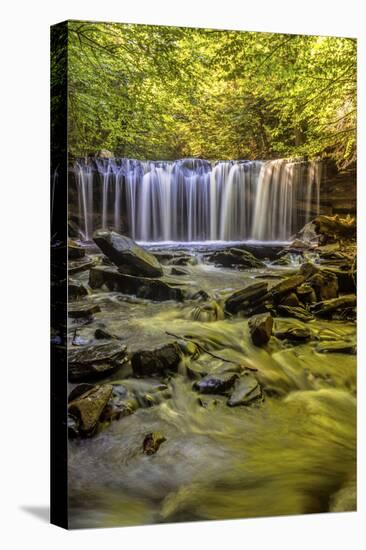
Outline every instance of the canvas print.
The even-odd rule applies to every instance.
[[[356,40],[352,38],[82,21],[69,21],[53,26],[51,33],[52,160],[51,165],[52,347],[52,521],[72,529],[349,511],[356,511]]]

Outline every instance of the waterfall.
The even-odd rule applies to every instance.
[[[127,234],[137,241],[147,242],[160,241],[231,241],[254,240],[267,241],[286,240],[314,215],[320,212],[320,186],[323,175],[322,163],[318,161],[304,162],[281,159],[270,161],[223,161],[211,162],[200,159],[183,159],[175,161],[139,161],[131,159],[97,159],[86,161],[78,159],[71,168],[71,176],[77,188],[79,225],[86,240],[90,240],[95,228],[109,228]]]

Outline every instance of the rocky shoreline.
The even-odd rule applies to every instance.
[[[356,352],[355,328],[356,312],[356,258],[355,227],[352,220],[320,216],[310,223],[288,244],[265,256],[263,247],[258,257],[246,247],[236,246],[217,248],[149,250],[114,232],[99,230],[94,236],[95,246],[89,248],[75,241],[69,243],[69,294],[68,357],[70,390],[68,427],[70,440],[81,441],[107,432],[115,422],[125,423],[139,410],[160,407],[173,397],[175,378],[183,379],[197,406],[208,411],[225,407],[235,411],[261,408],[266,400],[283,399],[298,389],[315,390],[340,387],[339,376],[317,367],[317,358],[354,356]],[[149,456],[169,447],[169,435],[160,430],[146,433],[141,439],[139,452]],[[245,340],[233,346],[212,331],[224,331],[243,331]],[[156,317],[156,326],[149,327],[154,315],[174,311],[182,325]],[[315,368],[297,358],[297,351],[307,349],[314,355]],[[343,381],[351,395],[355,394],[355,372],[349,372]],[[279,370],[262,367],[262,362],[278,358]],[[285,364],[288,358],[299,364],[294,372]],[[205,285],[204,275],[221,279]],[[152,307],[151,321],[145,311]],[[242,353],[243,347],[251,352]]]

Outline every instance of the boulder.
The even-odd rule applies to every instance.
[[[135,275],[141,277],[159,277],[163,275],[163,271],[161,266],[156,257],[151,254],[138,245],[131,239],[125,236],[119,234],[113,231],[99,230],[93,234],[93,240],[107,257],[116,265],[121,273],[129,275]]]
[[[102,310],[98,304],[86,303],[75,303],[68,304],[68,316],[75,319],[82,318],[89,318],[93,316],[93,314],[100,312]]]
[[[304,283],[305,278],[301,275],[295,275],[288,277],[282,281],[273,286],[270,290],[274,300],[279,301],[281,298],[297,288],[299,286]]]
[[[326,300],[338,297],[338,280],[336,275],[330,272],[324,270],[314,274],[307,281],[309,285],[311,285],[315,292],[318,301]]]
[[[225,312],[232,314],[235,314],[253,307],[254,304],[258,304],[258,302],[263,301],[264,297],[268,295],[268,284],[265,282],[257,282],[250,285],[243,289],[237,291],[232,294],[226,299],[225,304]]]
[[[112,341],[98,344],[79,347],[70,347],[68,350],[68,373],[70,382],[87,381],[108,376],[128,361],[126,347],[116,342]]]
[[[256,258],[253,254],[248,251],[235,248],[231,248],[226,250],[215,251],[212,255],[207,256],[207,260],[219,266],[226,267],[239,267],[245,269],[249,269],[260,268],[265,266],[265,264]]]
[[[79,434],[84,436],[91,435],[94,433],[102,413],[108,402],[112,394],[112,387],[109,383],[104,385],[97,385],[87,391],[72,401],[68,405],[68,411],[72,417],[78,420],[78,428]]]
[[[280,316],[288,317],[292,317],[301,321],[306,322],[310,321],[313,319],[313,315],[306,310],[305,308],[299,307],[293,307],[280,305],[278,306],[277,307],[277,311]]]
[[[154,349],[143,350],[134,352],[131,358],[132,369],[135,375],[142,376],[149,376],[153,374],[163,374],[167,372],[176,372],[182,357],[182,353],[180,347],[177,342],[171,342]]]
[[[96,259],[88,257],[78,260],[68,261],[68,273],[69,275],[73,275],[80,272],[89,270],[90,269],[94,266],[96,265]]]
[[[136,296],[142,298],[158,301],[165,301],[169,300],[184,301],[186,290],[181,287],[174,280],[167,277],[157,279],[157,278],[140,277],[127,275],[120,273],[115,267],[105,266],[97,266],[90,270],[89,279],[89,286],[94,289],[102,287],[105,284],[110,291],[117,291],[124,294]]]
[[[352,310],[356,306],[357,300],[355,294],[348,294],[337,298],[332,299],[319,302],[311,306],[311,310],[316,316],[327,317],[331,317],[335,313],[344,313],[348,310]]]
[[[300,306],[300,302],[298,296],[294,292],[290,292],[290,293],[286,295],[281,298],[280,303],[282,305],[296,307]]]
[[[354,342],[344,341],[330,341],[326,342],[322,342],[318,344],[315,348],[317,352],[322,353],[341,353],[355,355],[356,353],[356,345]]]
[[[270,313],[263,313],[252,317],[248,320],[248,324],[252,341],[254,345],[259,346],[266,344],[269,340],[271,336],[273,327],[273,319]]]
[[[227,372],[229,373],[213,373],[209,374],[200,380],[194,383],[193,387],[201,393],[206,394],[225,394],[231,389],[235,382],[238,376],[238,373]]]
[[[234,388],[226,404],[231,407],[248,405],[261,398],[262,396],[262,392],[261,387],[256,378],[251,374],[249,373],[245,373],[236,380]]]
[[[315,274],[319,272],[320,268],[311,262],[306,262],[301,265],[301,266],[299,270],[299,275],[303,276],[305,280],[307,280]]]
[[[67,249],[68,247],[68,259],[71,260],[75,260],[80,259],[85,257],[85,249],[82,247],[78,245],[73,241],[69,239]]]
[[[138,407],[138,402],[125,386],[121,384],[113,384],[113,388],[111,397],[102,413],[100,420],[104,422],[109,422],[113,420],[118,420],[123,417],[133,414]]]
[[[171,274],[173,275],[180,276],[184,276],[188,275],[188,271],[179,267],[172,267],[171,270]]]
[[[317,300],[315,292],[313,288],[309,284],[305,283],[296,288],[296,293],[300,302],[305,305],[313,303]],[[285,305],[290,305],[288,304],[282,304]]]
[[[283,330],[274,332],[276,337],[282,340],[287,340],[297,342],[303,342],[308,341],[311,337],[311,331],[306,327],[290,327]]]
[[[166,437],[160,432],[153,432],[146,435],[143,441],[143,453],[147,455],[152,455],[156,453],[159,449],[162,443],[166,441]]]
[[[68,298],[69,302],[72,301],[77,300],[88,295],[88,291],[87,289],[83,284],[73,280],[69,279],[68,284]]]

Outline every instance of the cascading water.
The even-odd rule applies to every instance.
[[[315,214],[319,212],[322,165],[320,161],[305,162],[299,161],[292,162],[282,159],[271,161],[220,161],[213,163],[199,159],[184,159],[176,161],[140,161],[128,159],[99,159],[92,161],[76,161],[71,170],[77,185],[79,223],[86,240],[91,239],[94,230],[100,227],[114,229],[125,233],[138,241],[232,241],[255,240],[267,241],[286,240]]]

